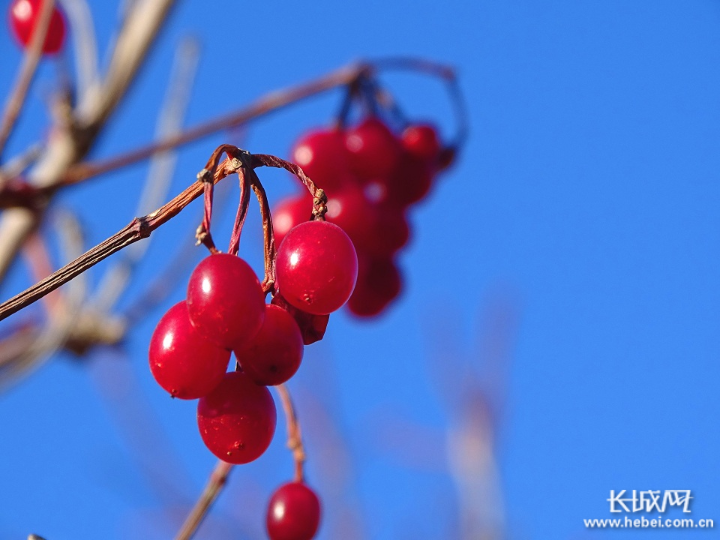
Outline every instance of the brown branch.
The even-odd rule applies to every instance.
[[[294,480],[298,482],[302,482],[304,478],[304,473],[303,468],[306,456],[302,439],[300,426],[290,394],[287,388],[283,383],[275,387],[280,397],[284,412],[286,417],[287,433],[287,446],[292,452],[295,464],[295,475]]]
[[[66,111],[60,120],[56,122],[53,137],[48,140],[47,148],[29,176],[29,182],[35,186],[52,189],[66,174],[69,168],[83,159],[92,146],[105,123],[136,74],[175,0],[156,0],[151,2],[141,2],[134,6],[118,39],[118,44],[113,51],[111,63],[104,81],[83,97],[82,101],[74,111]],[[4,278],[27,236],[40,224],[43,218],[43,209],[11,208],[0,214],[0,280]]]
[[[233,468],[233,465],[220,460],[216,465],[200,497],[183,524],[175,540],[190,540],[205,517],[227,481],[229,475]]]
[[[202,182],[195,182],[173,199],[157,210],[145,216],[135,219],[120,231],[88,251],[73,261],[26,290],[0,305],[0,321],[36,301],[74,278],[99,262],[125,247],[150,235],[153,231],[176,215],[191,202],[202,194],[204,189]],[[235,158],[226,158],[217,168],[212,175],[212,181],[216,183],[228,175],[234,173],[242,165],[241,161]],[[203,173],[207,174],[208,170],[204,169]]]
[[[359,64],[340,69],[311,82],[270,93],[248,106],[233,113],[203,123],[179,134],[109,159],[95,162],[77,164],[71,168],[59,186],[71,185],[92,177],[147,159],[156,153],[166,151],[218,132],[238,127],[250,121],[331,89],[349,84],[359,76],[370,69],[366,64]]]
[[[7,100],[0,129],[0,157],[26,100],[27,93],[34,78],[42,53],[55,3],[55,0],[43,0],[37,24],[34,28],[32,38],[24,56],[23,62],[13,90]]]

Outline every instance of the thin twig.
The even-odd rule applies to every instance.
[[[34,28],[32,38],[24,56],[23,62],[13,90],[7,100],[2,120],[0,124],[0,158],[26,99],[27,93],[34,77],[41,57],[55,3],[55,0],[43,0],[37,23]]]
[[[26,150],[21,154],[5,163],[0,171],[0,191],[4,188],[7,182],[18,177],[40,157],[43,150],[41,145],[35,144]]]
[[[36,301],[121,249],[133,243],[149,236],[153,231],[176,215],[191,202],[202,194],[204,189],[201,182],[194,183],[173,199],[157,210],[143,217],[136,218],[120,231],[88,251],[70,263],[28,289],[0,305],[0,321]],[[239,160],[232,158],[227,158],[219,165],[212,178],[215,183],[230,174],[234,173],[242,165]]]
[[[212,472],[204,489],[198,500],[183,524],[175,540],[190,540],[195,533],[205,517],[227,481],[229,475],[233,468],[233,465],[219,460]]]
[[[58,183],[65,175],[70,167],[82,160],[92,147],[110,115],[134,78],[175,0],[156,0],[136,3],[118,40],[118,46],[113,52],[108,74],[98,92],[89,92],[68,119],[70,123],[61,123],[54,126],[53,137],[49,139],[46,150],[29,175],[29,182],[36,187],[50,188]],[[0,214],[0,281],[4,278],[27,236],[40,224],[43,218],[43,209],[11,208]],[[120,41],[124,46],[120,50]]]
[[[96,35],[91,13],[87,0],[60,0],[70,24],[71,35],[74,41],[75,63],[77,75],[76,88],[79,100],[83,100],[89,88],[100,83],[98,64],[98,55]]]
[[[289,391],[283,383],[275,387],[281,399],[281,401],[286,418],[287,432],[287,446],[292,452],[295,465],[295,475],[294,480],[298,482],[302,482],[304,478],[304,471],[303,469],[306,456],[302,439],[300,426]]]
[[[235,128],[255,119],[331,89],[349,84],[368,68],[365,64],[342,68],[311,82],[267,94],[254,103],[235,112],[203,123],[182,133],[106,160],[77,164],[71,168],[65,178],[59,185],[64,186],[75,184],[90,177],[95,176],[147,159],[156,153],[175,148],[221,131]]]

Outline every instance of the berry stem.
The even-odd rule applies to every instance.
[[[54,9],[55,0],[42,0],[42,4],[29,46],[25,53],[22,65],[16,79],[15,85],[8,98],[0,126],[0,158],[1,158],[5,145],[11,134],[25,102],[29,88],[34,78],[38,65],[43,53],[43,48]]]
[[[328,199],[323,189],[316,187],[314,182],[308,177],[300,167],[295,164],[272,155],[260,154],[253,154],[251,158],[251,165],[253,169],[264,166],[284,169],[297,177],[308,190],[313,197],[313,220],[324,221],[324,217],[327,210],[326,204]]]
[[[183,524],[175,539],[176,540],[190,540],[194,535],[227,481],[228,477],[234,466],[223,461],[219,460],[212,472],[205,487],[198,500]]]
[[[241,233],[247,214],[249,203],[249,197],[248,180],[245,167],[241,167],[237,172],[239,181],[240,193],[240,200],[228,250],[228,254],[237,255],[239,248]]]
[[[280,397],[283,409],[286,417],[287,433],[287,446],[292,452],[295,465],[295,471],[294,480],[298,482],[303,482],[304,478],[304,464],[306,457],[304,446],[302,440],[300,424],[288,389],[285,384],[280,384],[275,387]]]
[[[257,175],[253,169],[248,169],[250,184],[257,198],[260,205],[260,209],[263,222],[265,275],[262,284],[263,292],[267,294],[269,292],[274,292],[274,287],[276,280],[275,264],[276,260],[276,250],[271,213],[266,193]]]

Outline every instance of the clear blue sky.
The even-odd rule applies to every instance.
[[[186,34],[199,36],[204,49],[186,125],[232,110],[269,91],[319,75],[358,58],[408,54],[456,65],[469,103],[471,133],[462,157],[425,204],[413,211],[413,242],[400,258],[407,284],[402,299],[379,321],[361,324],[343,314],[332,318],[326,341],[308,348],[301,371],[291,383],[305,427],[309,479],[327,503],[322,539],[338,538],[332,527],[355,529],[357,539],[458,538],[460,498],[447,467],[448,434],[461,423],[441,388],[460,395],[468,387],[483,390],[492,409],[508,539],[632,538],[632,532],[586,531],[582,519],[608,517],[609,490],[693,490],[692,517],[716,519],[715,531],[648,531],[652,538],[720,537],[720,438],[718,434],[720,359],[720,4],[712,1],[516,1],[460,2],[275,2],[262,4],[181,2],[135,85],[93,155],[108,156],[151,139],[176,43]],[[194,404],[170,400],[153,382],[145,353],[154,324],[170,304],[182,298],[185,276],[176,291],[135,326],[121,351],[99,350],[79,363],[63,353],[0,398],[0,539],[38,533],[50,539],[171,538],[215,462],[197,435]],[[199,538],[262,538],[262,512],[272,489],[293,474],[281,423],[270,451],[256,463],[238,469]],[[172,192],[190,183],[216,144],[239,141],[250,151],[283,155],[301,131],[330,121],[340,99],[335,93],[261,120],[241,136],[221,134],[188,147],[180,156]],[[64,193],[60,203],[79,211],[90,247],[130,222],[147,167],[136,166]],[[122,306],[128,305],[192,236],[201,208],[196,204],[159,232]],[[441,87],[413,76],[387,78],[411,116],[436,119],[449,135],[453,125]],[[8,156],[38,137],[45,118],[42,101],[52,87],[53,65],[44,66]],[[505,310],[512,315],[500,368],[488,361],[488,321]],[[6,30],[0,34],[0,95],[6,94],[21,57]],[[260,228],[255,213],[248,221],[243,255],[260,270]],[[103,48],[116,21],[114,1],[92,6]],[[283,174],[263,174],[272,201],[291,191],[291,181]],[[0,291],[5,299],[28,284],[26,267],[18,264]],[[231,229],[232,207],[215,226],[223,245]],[[90,275],[96,285],[112,259]],[[472,416],[483,410],[470,400]]]

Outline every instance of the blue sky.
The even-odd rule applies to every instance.
[[[342,526],[364,539],[459,538],[461,501],[448,466],[449,435],[462,426],[454,396],[482,395],[491,405],[507,539],[630,538],[632,531],[585,531],[582,519],[609,517],[609,490],[693,490],[692,518],[720,520],[718,412],[720,297],[720,154],[720,7],[716,2],[526,1],[458,2],[272,3],[207,7],[201,2],[181,2],[138,79],[92,155],[107,157],[151,139],[176,45],[185,34],[199,37],[203,51],[186,126],[233,110],[269,91],[312,78],[356,59],[411,54],[455,65],[468,101],[470,136],[458,164],[442,178],[431,198],[412,211],[413,241],[400,259],[405,277],[404,295],[382,319],[363,324],[342,314],[333,317],[325,341],[307,348],[303,366],[289,387],[295,392],[308,448],[308,478],[327,503],[321,538],[337,538],[330,528]],[[169,400],[150,378],[146,355],[151,331],[163,312],[182,297],[186,276],[178,276],[179,287],[134,326],[121,351],[98,350],[80,362],[63,353],[0,397],[0,538],[21,538],[32,531],[54,540],[85,538],[171,538],[214,463],[197,434],[194,404]],[[280,423],[275,442],[260,460],[235,471],[230,486],[198,538],[261,538],[263,507],[273,488],[293,474]],[[242,134],[219,134],[185,148],[180,156],[171,192],[190,184],[216,144],[235,141],[251,151],[284,156],[299,133],[331,121],[341,96],[334,92],[258,121]],[[130,222],[147,167],[134,166],[65,192],[58,202],[80,213],[89,248]],[[200,216],[197,203],[160,230],[121,307],[131,303],[191,238]],[[454,123],[440,85],[415,76],[394,74],[385,79],[413,118],[433,118],[450,137]],[[54,65],[44,65],[7,156],[19,151],[41,134],[46,117],[42,101],[53,87]],[[0,94],[7,92],[21,57],[6,31],[0,34]],[[248,218],[242,254],[260,271],[260,226],[256,212]],[[102,48],[106,46],[117,18],[114,3],[92,6]],[[290,192],[293,184],[284,174],[260,171],[272,201]],[[29,284],[26,267],[18,263],[0,291],[5,299]],[[222,245],[229,236],[237,193],[230,189],[228,209],[214,226]],[[507,319],[501,354],[493,356],[493,322]],[[467,400],[470,417],[482,418],[480,402]],[[677,531],[652,531],[652,538],[678,537]],[[96,285],[112,258],[90,275]],[[718,529],[691,534],[716,538]]]

